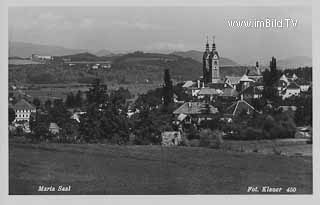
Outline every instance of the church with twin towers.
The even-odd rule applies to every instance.
[[[204,84],[213,83],[218,83],[220,80],[219,60],[219,56],[218,52],[216,48],[215,39],[215,38],[213,35],[212,42],[212,47],[210,51],[210,48],[208,38],[207,36],[207,40],[204,53],[203,56],[203,79]]]

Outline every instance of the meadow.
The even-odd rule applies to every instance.
[[[9,146],[9,194],[86,194],[90,195],[111,194],[117,195],[122,194],[214,194],[247,194],[248,186],[268,186],[281,187],[285,190],[289,187],[296,187],[296,194],[312,194],[312,158],[303,156],[286,156],[270,154],[251,153],[227,151],[194,147],[175,147],[147,146],[121,146],[98,144],[24,144],[11,142]],[[37,192],[40,185],[47,186],[71,186],[71,192]],[[285,192],[281,194],[290,194]]]

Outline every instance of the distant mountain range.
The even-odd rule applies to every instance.
[[[294,56],[296,57],[292,57],[284,59],[279,59],[277,62],[277,67],[281,69],[291,69],[301,67],[312,67],[312,58],[304,56]]]
[[[65,48],[60,46],[44,45],[35,44],[31,43],[17,42],[11,42],[10,40],[9,45],[9,57],[16,56],[21,57],[25,57],[23,58],[29,57],[33,54],[47,55],[56,56],[69,55],[79,53],[87,52],[87,50],[83,49],[73,49]]]
[[[192,59],[202,63],[203,53],[202,51],[191,50],[189,51],[181,51],[173,52],[172,54],[180,56],[186,58],[192,58]],[[232,60],[228,58],[222,57],[220,57],[220,65],[221,67],[230,66],[238,66],[239,64]]]
[[[104,49],[102,49],[96,52],[93,52],[93,54],[100,57],[105,56],[109,56],[109,57],[117,55],[117,54],[111,52],[111,51]]]
[[[84,49],[74,49],[66,48],[61,46],[43,45],[30,43],[10,41],[9,44],[9,57],[20,57],[25,58],[29,57],[33,54],[57,56],[79,55],[80,59],[84,54],[88,60],[91,59],[101,60],[102,57],[105,60],[110,60],[109,58],[119,57],[124,54],[116,54],[106,49],[102,49],[98,51],[91,51]],[[303,67],[308,66],[312,66],[312,61],[311,57],[299,56],[282,59],[277,59],[277,66],[281,69]],[[198,62],[202,63],[202,58],[203,52],[201,51],[192,50],[188,51],[177,51],[170,54],[178,56],[185,58],[190,58]],[[240,66],[237,62],[225,57],[220,57],[220,67]],[[79,58],[76,56],[77,60]]]
[[[104,56],[109,56],[107,57],[115,56],[117,55],[105,49],[102,49],[98,51],[90,51],[86,49],[73,49],[67,48],[60,46],[47,45],[43,45],[31,43],[20,42],[10,41],[9,44],[9,57],[20,57],[25,58],[29,57],[33,54],[45,55],[56,56],[64,56],[77,54],[82,53],[89,53],[89,52],[99,57]]]

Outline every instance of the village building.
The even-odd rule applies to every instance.
[[[252,86],[255,81],[251,79],[245,74],[241,77],[241,78],[239,82],[239,84],[241,91],[242,91],[248,88],[248,86],[249,88],[251,84]]]
[[[219,112],[217,108],[207,103],[203,102],[186,102],[178,108],[173,112],[175,119],[174,124],[178,125],[183,124],[194,124],[198,125],[204,120],[208,120],[213,119],[213,116]]]
[[[237,85],[240,83],[240,79],[243,77],[239,76],[241,77],[237,76],[226,76],[225,79],[225,83],[229,85],[233,88],[236,89]]]
[[[243,99],[249,102],[252,102],[253,99],[258,99],[262,97],[262,89],[261,91],[258,87],[254,86],[250,86],[248,87],[241,92],[240,94],[243,95]]]
[[[284,99],[294,96],[299,96],[301,91],[299,86],[295,83],[290,83],[282,93],[281,92],[282,99]]]
[[[162,138],[161,145],[164,146],[175,146],[179,145],[182,141],[182,139],[181,132],[177,131],[165,131],[167,132],[162,132],[161,135],[161,140]]]
[[[213,101],[218,96],[224,92],[222,91],[217,89],[209,88],[201,88],[198,94],[198,99],[203,99],[209,102]]]
[[[309,88],[310,88],[310,84],[306,83],[302,84],[299,84],[301,92],[308,92]]]
[[[61,128],[55,123],[50,123],[49,127],[49,131],[50,133],[55,135],[59,134]]]
[[[246,74],[248,77],[256,82],[260,82],[262,80],[263,76],[262,76],[258,61],[257,60],[256,65],[254,69],[248,69],[246,73]]]
[[[24,121],[29,122],[31,114],[34,113],[36,113],[36,107],[31,104],[24,99],[22,99],[13,106],[15,113],[16,116],[14,122]]]
[[[223,88],[222,94],[218,96],[219,98],[223,100],[232,101],[236,100],[236,98],[237,98],[239,94],[236,90],[237,89],[235,89],[228,87],[224,89]]]

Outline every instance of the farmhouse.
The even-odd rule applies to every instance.
[[[36,108],[28,102],[26,100],[22,99],[20,101],[16,103],[13,107],[16,115],[15,122],[22,121],[24,121],[29,122],[31,114],[36,112]]]
[[[219,112],[218,109],[207,103],[201,102],[186,102],[174,111],[173,113],[175,117],[176,118],[174,123],[178,125],[182,123],[187,124],[199,124],[204,120],[208,120],[212,119],[213,116]]]
[[[299,86],[295,83],[290,83],[288,87],[282,92],[282,98],[284,99],[288,98],[292,96],[296,96],[300,95],[300,91],[301,91]]]

